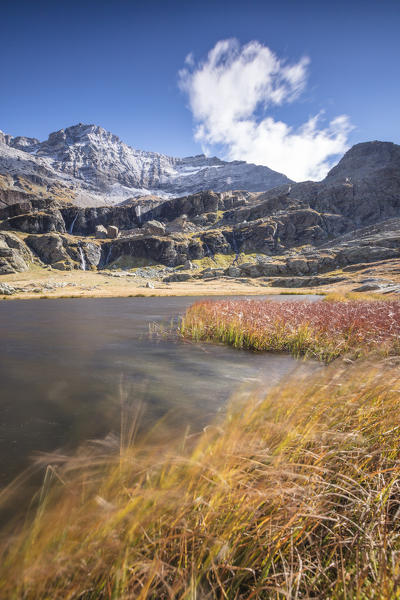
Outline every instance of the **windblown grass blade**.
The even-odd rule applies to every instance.
[[[219,301],[203,301],[196,303],[189,308],[180,325],[180,334],[188,339],[223,342],[239,348],[257,351],[290,352],[296,356],[304,355],[329,362],[340,356],[347,355],[354,359],[372,352],[384,355],[396,355],[400,353],[400,301],[384,301],[312,302],[294,301],[278,302],[254,300],[221,300]]]
[[[261,402],[258,397],[231,406],[224,420],[183,444],[178,439],[174,448],[140,443],[105,446],[92,444],[54,467],[44,486],[42,502],[35,517],[1,547],[0,597],[6,599],[42,600],[140,598],[236,598],[240,599],[291,598],[395,598],[399,596],[400,504],[400,376],[397,366],[361,362],[351,366],[336,363],[314,375],[295,378],[266,394]]]

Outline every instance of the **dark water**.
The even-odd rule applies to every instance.
[[[193,297],[153,298],[79,299],[13,301],[0,303],[0,486],[28,465],[32,454],[62,447],[74,447],[82,441],[120,431],[122,402],[132,407],[143,406],[142,428],[150,427],[167,413],[170,425],[189,426],[195,430],[204,425],[226,402],[232,392],[244,384],[248,387],[261,382],[266,386],[273,384],[293,370],[296,362],[289,356],[246,353],[222,346],[199,345],[149,337],[150,322],[169,322],[194,301]],[[284,300],[284,295],[274,299]]]

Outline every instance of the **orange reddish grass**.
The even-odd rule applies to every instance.
[[[220,300],[197,302],[188,309],[179,329],[182,335],[196,340],[217,341],[227,343],[235,347],[259,351],[289,351],[296,355],[306,355],[329,361],[345,354],[350,354],[357,357],[373,351],[389,355],[400,354],[400,301],[365,301],[331,302],[288,301],[280,302],[260,300]]]

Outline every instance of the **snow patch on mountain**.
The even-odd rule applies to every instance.
[[[134,149],[123,142],[115,135],[98,126],[79,124],[51,133],[43,143],[34,138],[14,137],[0,132],[0,174],[39,176],[47,186],[55,181],[72,189],[77,203],[91,204],[115,204],[131,197],[154,195],[164,198],[194,193],[203,190],[211,189],[218,192],[239,189],[251,191],[263,191],[291,182],[287,177],[264,166],[259,166],[240,161],[227,162],[215,157],[198,156],[177,158],[157,153]]]

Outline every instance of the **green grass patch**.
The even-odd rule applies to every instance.
[[[212,258],[208,256],[197,260],[191,261],[200,268],[226,268],[232,265],[236,258],[236,253],[226,254],[222,254],[216,253]],[[257,263],[257,258],[261,254],[252,253],[246,254],[242,252],[239,254],[235,265],[239,265],[245,263]]]

